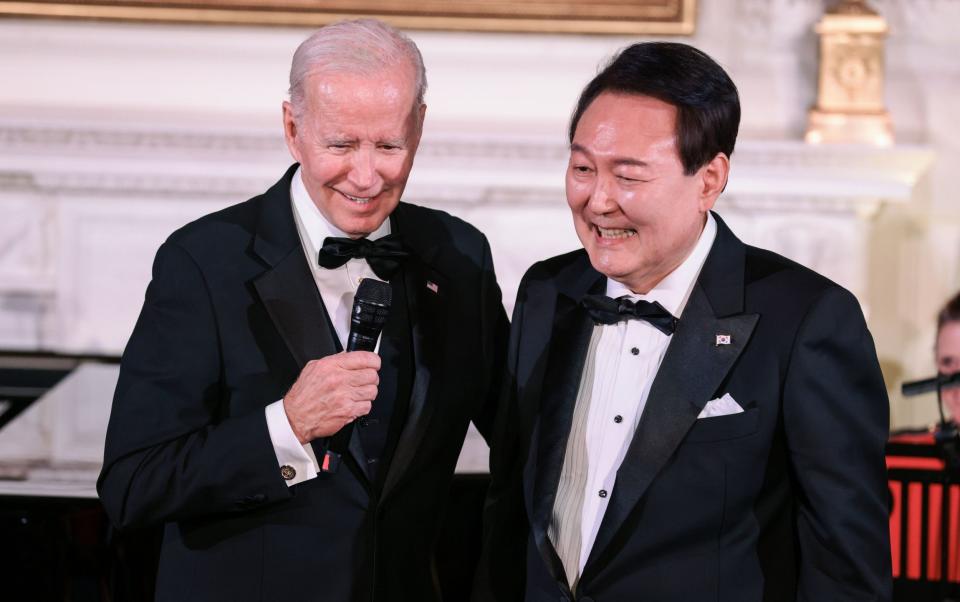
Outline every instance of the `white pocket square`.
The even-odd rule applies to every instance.
[[[743,408],[739,405],[729,393],[725,393],[722,397],[708,401],[698,416],[699,419],[731,415],[744,412]]]

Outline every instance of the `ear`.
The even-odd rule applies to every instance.
[[[292,105],[289,101],[282,102],[282,113],[285,141],[291,155],[296,162],[301,162],[300,152],[298,142],[298,128],[295,117],[294,109]]]
[[[714,158],[700,169],[700,175],[701,185],[699,202],[701,211],[704,213],[712,209],[717,199],[726,186],[729,173],[729,158],[723,153],[718,153]]]

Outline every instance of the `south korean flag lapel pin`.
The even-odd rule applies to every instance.
[[[732,337],[730,334],[722,333],[717,333],[715,336],[715,347],[724,346],[728,346],[732,344]]]

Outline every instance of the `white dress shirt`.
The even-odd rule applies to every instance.
[[[643,320],[629,320],[607,325],[595,325],[582,374],[571,431],[548,534],[563,561],[571,587],[575,585],[590,553],[615,485],[617,472],[624,458],[642,414],[652,384],[671,338]],[[657,301],[675,317],[680,317],[715,238],[717,229],[715,220],[709,213],[705,226],[693,250],[681,264],[645,295],[634,294],[622,283],[607,279],[606,294],[612,298],[626,296],[633,300]],[[563,533],[564,529],[580,529],[579,533]],[[575,519],[580,507],[580,520]],[[579,542],[579,563],[576,556]],[[562,546],[574,547],[563,551]]]
[[[364,259],[349,259],[342,267],[331,269],[321,268],[318,263],[318,253],[326,237],[347,237],[345,233],[335,227],[324,217],[310,197],[302,181],[301,171],[298,167],[291,181],[291,204],[301,244],[326,310],[343,348],[345,348],[350,326],[350,316],[355,294],[361,280],[365,278],[378,279]],[[294,468],[295,476],[286,481],[288,487],[316,477],[320,468],[310,443],[301,444],[294,433],[283,407],[283,401],[279,400],[267,406],[265,410],[268,429],[278,461],[278,466],[288,466]],[[390,234],[390,226],[388,218],[379,228],[366,238],[374,240]]]

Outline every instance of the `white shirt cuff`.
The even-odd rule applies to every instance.
[[[315,478],[320,470],[312,447],[309,443],[301,444],[297,438],[289,422],[283,406],[283,401],[279,400],[268,405],[265,409],[265,413],[269,435],[278,461],[279,470],[287,485],[291,486]],[[292,478],[287,478],[292,473]]]

